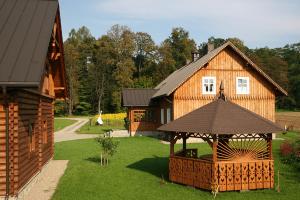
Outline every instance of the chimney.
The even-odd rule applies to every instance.
[[[213,43],[209,41],[207,44],[207,53],[212,52],[210,51],[214,50],[214,44]]]
[[[196,52],[192,52],[192,62],[193,62],[200,58],[200,53]]]

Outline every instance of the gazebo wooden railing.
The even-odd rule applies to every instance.
[[[246,190],[269,188],[274,188],[274,160],[262,160],[238,162],[232,161],[221,161],[214,163],[210,159],[183,157],[175,155],[170,157],[169,162],[169,179],[170,181],[187,185],[198,188],[209,190],[213,190],[218,187],[218,191]]]
[[[158,130],[163,131],[171,136],[170,137],[169,179],[174,182],[183,184],[198,188],[216,191],[223,191],[244,190],[270,188],[274,188],[274,163],[272,155],[272,133],[283,131],[282,128],[270,121],[228,100],[224,94],[224,89],[221,83],[220,90],[220,94],[216,100],[192,112],[158,128]],[[186,141],[188,137],[200,138],[209,144],[213,154],[198,156],[197,149],[186,149]],[[175,142],[181,138],[183,143],[181,151],[175,153],[174,148]]]

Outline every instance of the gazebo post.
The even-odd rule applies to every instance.
[[[216,163],[217,161],[217,148],[218,142],[217,137],[215,134],[213,137],[213,144],[212,148],[213,152],[213,156],[212,157],[213,163]]]
[[[175,137],[172,133],[170,139],[170,156],[174,156],[174,147],[176,140],[175,141]]]
[[[186,139],[186,133],[184,133],[182,137],[183,143],[183,152],[186,152],[186,141],[187,137]]]
[[[267,135],[267,139],[268,147],[269,155],[269,159],[273,159],[272,148],[272,133],[268,134]]]

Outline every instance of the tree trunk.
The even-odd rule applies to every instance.
[[[73,105],[71,96],[70,94],[69,101],[68,110],[68,114],[69,116],[72,115],[72,111]]]
[[[98,94],[99,95],[98,102],[98,114],[101,114],[101,104],[102,98],[104,91],[104,73],[102,73],[101,87],[100,88]]]

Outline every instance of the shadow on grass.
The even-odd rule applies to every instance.
[[[100,163],[100,161],[101,161],[99,156],[93,156],[95,157],[91,157],[84,159],[84,160],[96,163]]]
[[[133,169],[149,173],[160,178],[164,178],[164,179],[168,180],[168,164],[169,158],[167,157],[162,157],[154,156],[150,158],[145,158],[141,160],[127,166],[127,168]]]

